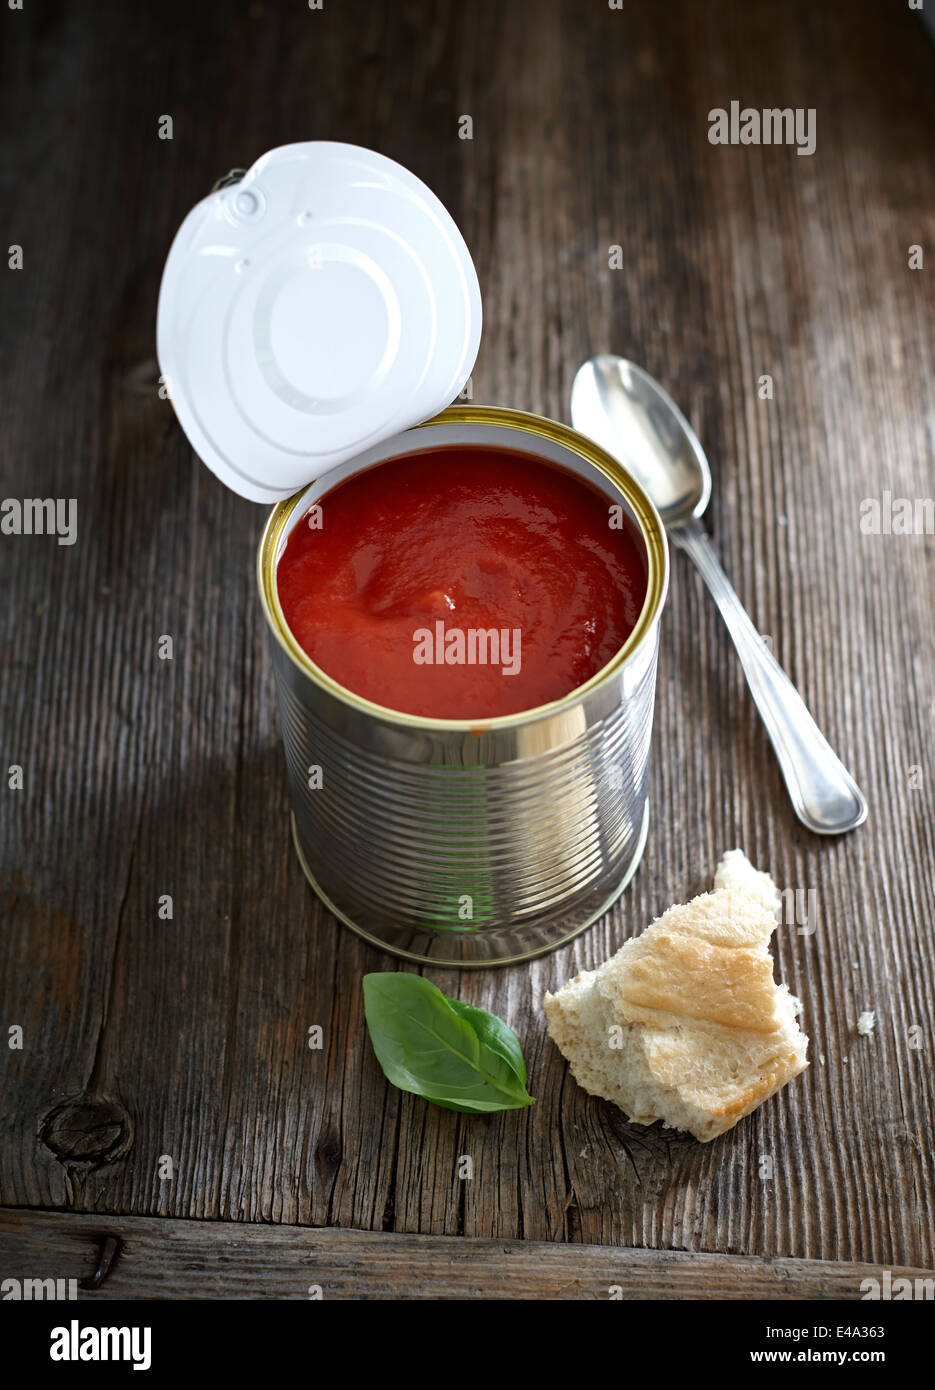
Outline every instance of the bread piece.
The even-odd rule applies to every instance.
[[[781,902],[780,895],[770,875],[754,868],[741,849],[734,849],[725,853],[716,868],[714,882],[714,889],[730,888],[735,889],[760,903],[777,921]]]
[[[774,984],[768,946],[779,898],[771,879],[755,870],[739,851],[732,851],[718,866],[715,891],[670,909],[597,970],[582,973],[544,1001],[549,1033],[569,1061],[573,1075],[586,1090],[614,1102],[639,1124],[661,1120],[667,1127],[688,1130],[704,1143],[725,1132],[806,1067],[807,1040],[794,1020],[801,1007],[784,986]]]

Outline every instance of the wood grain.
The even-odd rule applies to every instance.
[[[0,1025],[24,1027],[23,1050],[0,1049],[0,1200],[9,1205],[126,1216],[189,1218],[248,1222],[926,1267],[933,1265],[935,857],[935,537],[861,534],[861,498],[934,493],[932,269],[908,269],[911,244],[935,259],[935,49],[906,5],[628,1],[623,11],[565,0],[303,5],[143,3],[4,7],[0,83],[5,242],[23,245],[24,269],[0,274],[3,495],[77,497],[79,542],[0,536],[0,852]],[[710,528],[738,591],[871,802],[870,823],[852,837],[822,842],[798,825],[719,617],[678,555],[662,636],[647,857],[625,899],[578,943],[528,968],[430,978],[511,1021],[524,1043],[536,1107],[479,1121],[431,1108],[386,1086],[363,1032],[359,976],[394,964],[338,927],[309,892],[289,846],[285,776],[252,563],[263,513],[226,492],[194,458],[157,387],[153,340],[158,279],[176,225],[219,175],[274,145],[311,137],[362,142],[409,164],[451,207],[476,258],[485,302],[485,336],[473,379],[474,399],[565,417],[574,370],[593,351],[615,350],[645,365],[690,413],[715,469]],[[803,1001],[813,1065],[785,1091],[713,1145],[637,1126],[577,1088],[543,1029],[541,994],[608,953],[670,903],[707,887],[718,854],[738,844],[782,886],[817,894],[811,933],[779,932],[777,973]],[[707,111],[731,102],[817,108],[817,151],[709,145]],[[587,1254],[602,1279],[628,1254]],[[872,1037],[854,1031],[863,1009],[878,1014]],[[9,765],[23,765],[25,790],[7,790]],[[174,660],[157,659],[159,635],[173,636]],[[321,1052],[305,1045],[311,1024],[326,1030]],[[473,115],[473,141],[458,140],[460,115]],[[174,139],[156,138],[161,115],[173,116]],[[757,398],[761,375],[773,377],[774,399]],[[162,894],[174,899],[171,922],[156,915]],[[459,1156],[473,1159],[474,1179],[458,1179]]]
[[[665,1299],[860,1300],[868,1290],[861,1282],[872,1278],[882,1287],[880,1268],[866,1264],[628,1249],[590,1245],[498,1240],[140,1217],[106,1217],[0,1209],[0,1279],[76,1280],[76,1300],[84,1304],[122,1299],[379,1300],[464,1299],[637,1301]],[[919,1297],[935,1286],[931,1270],[891,1268],[890,1279],[921,1280]]]

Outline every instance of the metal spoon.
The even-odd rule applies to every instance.
[[[577,373],[572,390],[571,407],[573,426],[622,461],[655,503],[673,543],[691,557],[712,594],[731,635],[750,688],[774,748],[797,816],[809,829],[818,834],[839,834],[857,827],[867,818],[867,805],[863,795],[818,728],[804,702],[760,636],[723,571],[700,519],[711,496],[711,473],[705,454],[689,422],[664,390],[644,370],[620,357],[604,354],[587,361]]]

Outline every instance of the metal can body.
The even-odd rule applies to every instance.
[[[459,406],[341,466],[272,512],[261,542],[257,567],[261,597],[270,632],[293,813],[293,834],[301,865],[323,901],[339,918],[375,945],[410,959],[464,968],[511,963],[556,948],[585,928],[610,905],[632,876],[642,854],[648,822],[646,787],[653,711],[659,619],[667,588],[668,554],[662,523],[646,497],[621,466],[595,445],[560,424],[512,411]],[[570,468],[608,493],[608,503],[620,505],[646,546],[647,594],[638,622],[625,646],[596,676],[565,698],[534,710],[481,722],[424,719],[380,708],[336,684],[302,652],[285,623],[276,592],[276,567],[291,529],[320,496],[346,476],[394,456],[459,443],[512,448]]]

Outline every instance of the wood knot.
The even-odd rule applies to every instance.
[[[320,1178],[324,1181],[330,1181],[339,1167],[342,1159],[342,1146],[339,1134],[332,1128],[327,1128],[320,1137],[315,1150],[316,1164]]]
[[[67,1099],[52,1110],[41,1125],[40,1136],[47,1147],[64,1163],[92,1167],[112,1162],[124,1156],[132,1144],[132,1127],[129,1115],[120,1103],[98,1097],[79,1096]]]

